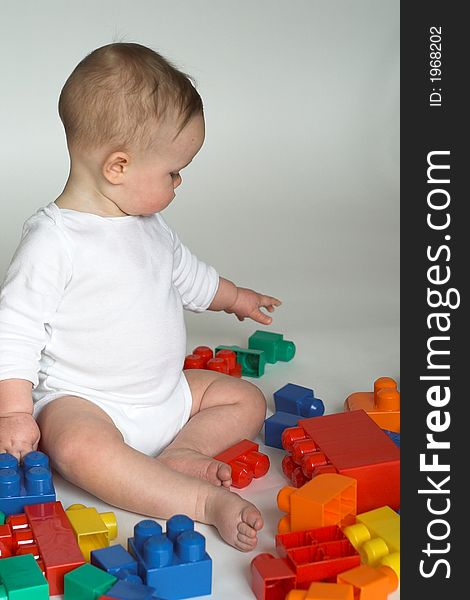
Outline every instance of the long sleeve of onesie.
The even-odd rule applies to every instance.
[[[30,380],[36,386],[38,382],[38,371],[41,352],[45,346],[50,335],[50,323],[58,307],[64,290],[71,275],[71,262],[61,233],[52,222],[39,225],[37,218],[33,217],[25,223],[20,244],[13,257],[0,293],[0,380],[14,378]]]

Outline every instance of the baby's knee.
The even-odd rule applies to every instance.
[[[266,416],[267,404],[264,393],[255,385],[245,380],[241,380],[241,382],[244,386],[244,392],[242,395],[244,403],[254,420],[259,421],[261,426]]]

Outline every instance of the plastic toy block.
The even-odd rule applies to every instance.
[[[237,361],[242,367],[242,375],[256,378],[264,375],[266,363],[266,356],[264,351],[245,349],[241,348],[238,346],[219,346],[214,350],[217,352],[221,350],[231,350],[235,352]]]
[[[295,588],[296,582],[296,577],[294,572],[286,559],[276,558],[272,555],[268,553],[263,553],[256,556],[251,562],[251,572],[252,580],[251,584],[252,590],[258,600],[284,600],[287,593]]]
[[[19,465],[18,460],[13,455],[6,453],[0,454],[0,510],[7,515],[22,513],[26,505],[55,501],[56,497],[52,479],[52,475],[47,455],[41,452],[35,451],[27,454],[23,459],[22,465]]]
[[[145,584],[155,588],[155,596],[170,600],[211,594],[212,566],[212,560],[205,550],[205,538],[199,533],[194,531],[194,521],[185,515],[175,515],[167,521],[166,534],[162,534],[162,528],[156,521],[148,519],[138,522],[134,528],[134,537],[128,539],[128,549],[137,560],[139,574]]]
[[[90,554],[92,550],[98,549],[109,546],[109,542],[117,537],[117,524],[115,514],[112,512],[98,513],[96,509],[92,507],[88,508],[81,504],[74,504],[67,508],[66,513],[76,537],[79,546],[86,561],[90,561]]]
[[[284,412],[277,411],[270,417],[265,420],[264,427],[264,442],[266,446],[274,447],[282,449],[282,433],[287,428],[297,426],[299,416]]]
[[[342,573],[337,576],[337,583],[353,585],[355,600],[387,600],[388,594],[394,592],[398,587],[398,579],[394,571],[387,567],[382,567],[375,569],[367,565],[360,565],[360,566],[348,571]]]
[[[400,393],[397,389],[397,384],[394,379],[387,377],[381,377],[374,381],[374,392],[357,392],[349,395],[344,404],[345,410],[355,410],[364,409],[380,428],[400,433]]]
[[[91,564],[119,578],[125,578],[131,575],[137,576],[137,562],[129,552],[120,544],[114,545],[90,551],[90,560]]]
[[[284,457],[282,464],[283,471],[295,487],[300,487],[307,481],[322,473],[334,471],[357,480],[357,512],[363,512],[386,505],[398,510],[400,503],[400,450],[370,417],[362,409],[307,419],[299,420],[298,427],[286,429],[282,435],[283,448],[290,454]]]
[[[27,554],[20,556],[15,556],[0,560],[0,599],[5,600],[49,600],[49,585],[32,555]]]
[[[356,516],[356,524],[346,527],[344,533],[353,545],[360,553],[362,562],[374,567],[381,566],[390,567],[400,578],[400,516],[389,507],[385,506]]]
[[[283,334],[257,330],[254,334],[251,335],[248,341],[248,348],[251,349],[264,351],[267,363],[275,363],[278,361],[291,361],[295,355],[296,349],[294,342],[283,340]]]
[[[303,590],[293,590],[286,596],[286,600],[354,600],[354,589],[352,585],[346,584],[329,583],[313,582],[307,591]]]
[[[356,509],[357,481],[353,478],[333,473],[326,473],[317,476],[299,489],[289,486],[284,487],[278,492],[277,501],[279,510],[288,514],[280,519],[278,526],[279,533],[316,528],[332,525],[342,525],[354,523],[355,519]]]
[[[84,563],[84,559],[77,544],[71,527],[60,502],[44,503],[25,507],[25,514],[9,516],[5,525],[1,526],[3,530],[2,543],[7,546],[11,554],[21,555],[32,554],[36,559],[41,570],[45,575],[49,585],[51,595],[62,594],[64,574]],[[6,528],[9,529],[10,540]]]
[[[305,588],[313,581],[322,581],[327,580],[346,570],[350,569],[360,564],[360,556],[338,526],[332,526],[285,534],[276,534],[276,546],[279,556],[287,559],[296,576],[296,588]]]
[[[115,577],[90,564],[85,564],[66,574],[64,578],[64,600],[95,600],[101,595],[107,593],[110,588],[116,581]]]
[[[6,515],[1,510],[0,512],[0,525],[3,525],[5,522]]]
[[[232,470],[232,486],[238,488],[246,487],[255,478],[259,478],[265,475],[269,469],[270,465],[270,461],[268,456],[258,451],[259,445],[249,440],[245,439],[231,447],[214,457],[215,459],[230,465]]]
[[[290,383],[288,383],[273,394],[276,411],[286,412],[307,418],[324,415],[325,408],[322,400],[315,397],[314,392],[312,389]]]
[[[383,429],[384,433],[389,436],[392,441],[396,444],[399,449],[400,447],[400,434],[389,430]]]
[[[214,357],[212,348],[204,346],[199,346],[193,350],[192,354],[186,356],[183,369],[206,369],[224,373],[236,377],[241,377],[242,373],[242,368],[241,364],[237,363],[237,358],[236,353],[231,350],[219,350]]]
[[[119,580],[109,589],[106,596],[118,600],[156,600],[155,591],[154,587],[147,586],[140,583],[129,582],[121,580]]]

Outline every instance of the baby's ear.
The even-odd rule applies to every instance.
[[[124,176],[130,163],[130,158],[128,154],[124,152],[114,152],[105,159],[102,170],[103,175],[111,184],[121,184]]]

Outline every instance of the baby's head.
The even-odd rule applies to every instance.
[[[174,190],[181,182],[179,171],[189,163],[202,145],[204,138],[203,104],[200,96],[188,76],[177,69],[159,54],[147,47],[133,43],[113,43],[94,50],[79,63],[66,81],[59,98],[59,114],[65,129],[72,167],[87,172],[103,186],[101,191],[125,214],[149,214],[157,212],[170,203],[174,196]]]

